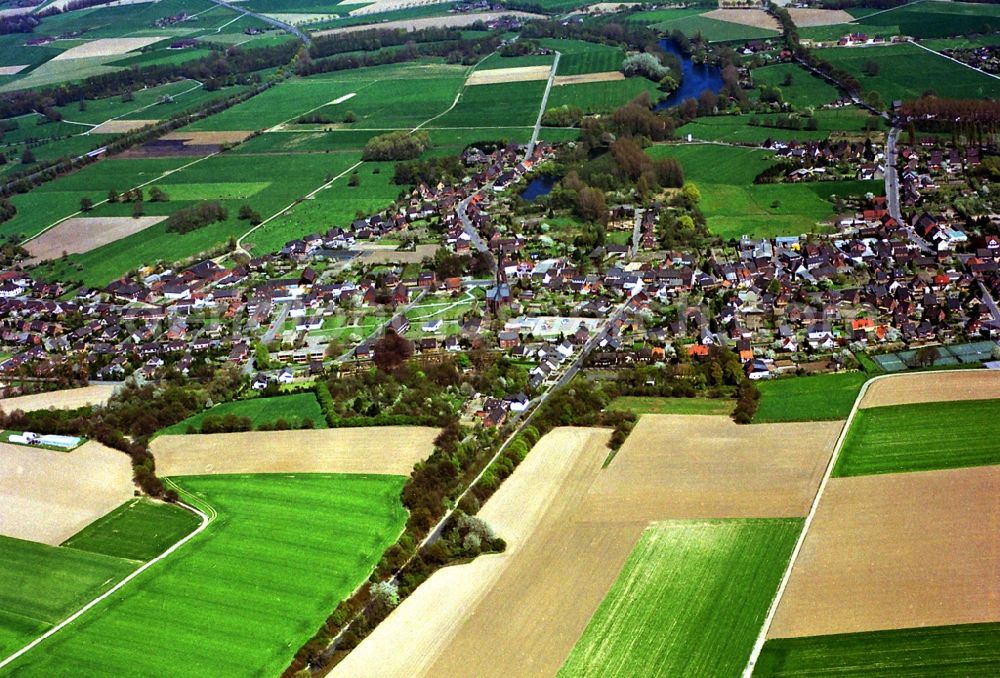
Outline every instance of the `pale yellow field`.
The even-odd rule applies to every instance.
[[[760,28],[770,29],[776,31],[780,30],[780,26],[777,20],[762,9],[715,9],[700,16],[717,20]]]
[[[547,80],[551,71],[551,67],[547,65],[541,66],[532,66],[479,70],[472,73],[465,82],[467,86],[507,83],[526,81]]]
[[[900,374],[873,382],[869,387],[860,405],[861,408],[944,401],[1000,398],[1000,372],[991,370],[957,370],[953,371],[922,373]]]
[[[0,67],[0,75],[5,76],[14,75],[18,73],[28,67],[28,65],[13,65],[11,66],[6,66]]]
[[[94,40],[71,48],[55,56],[52,61],[92,57],[100,57],[120,55],[133,51],[166,39],[164,36],[154,36],[152,37],[120,38],[106,38]]]
[[[855,18],[845,11],[841,10],[831,10],[812,8],[789,8],[787,10],[796,26],[801,27],[808,27],[832,25],[853,22]]]
[[[0,399],[0,410],[11,412],[18,410],[26,412],[30,411],[53,408],[58,409],[72,409],[90,405],[105,404],[113,393],[116,387],[112,385],[91,385],[85,387]]]
[[[562,76],[556,76],[553,80],[553,86],[580,84],[598,82],[617,81],[625,79],[624,73],[618,71],[593,73]]]
[[[981,622],[1000,620],[1000,466],[881,475],[833,479],[829,482],[770,629],[769,637],[780,638]]]
[[[164,435],[152,440],[150,448],[156,461],[157,472],[161,477],[211,474],[301,472],[370,473],[408,475],[416,463],[428,457],[433,450],[433,441],[440,430],[427,427],[391,426],[371,428],[353,428],[182,435]]]
[[[149,125],[153,125],[159,122],[159,120],[151,119],[137,119],[133,120],[110,120],[105,122],[90,130],[87,134],[119,134],[133,131]]]
[[[146,229],[165,220],[167,216],[146,216],[137,218],[129,217],[76,217],[68,219],[25,244],[25,248],[31,256],[32,262],[61,258],[63,253],[84,253]]]
[[[130,458],[123,453],[90,441],[71,452],[60,452],[4,443],[0,445],[0,535],[57,545],[133,496],[134,488]]]

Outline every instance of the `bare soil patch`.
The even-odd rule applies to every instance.
[[[238,143],[243,141],[254,133],[251,131],[175,131],[160,137],[164,141],[177,141],[181,142],[185,145],[199,145],[233,143]]]
[[[90,440],[75,451],[67,453],[0,443],[0,534],[7,536],[54,545],[58,545],[98,518],[112,510],[134,495],[130,460],[127,455]]]
[[[53,57],[52,61],[91,57],[100,57],[121,55],[147,46],[166,39],[164,36],[152,36],[150,37],[120,38],[107,38],[94,40],[71,48]]]
[[[508,68],[479,70],[472,73],[467,79],[465,84],[468,86],[483,85],[528,81],[547,80],[551,71],[551,66],[525,66]]]
[[[25,244],[25,248],[31,256],[31,263],[60,257],[64,253],[83,253],[146,229],[166,219],[166,216],[148,216],[139,218],[127,217],[77,217],[68,219]]]
[[[832,10],[809,8],[789,8],[788,11],[794,23],[799,27],[809,27],[833,25],[852,22],[855,19],[850,14],[842,10]]]
[[[510,545],[505,553],[437,572],[403,604],[332,673],[337,676],[390,676],[405,675],[498,677],[556,674],[620,571],[624,562],[650,521],[678,517],[798,516],[806,512],[840,428],[840,423],[738,427],[725,417],[645,415],[608,469],[600,469],[607,452],[608,430],[560,428],[546,435],[480,513]]]
[[[0,408],[5,412],[20,410],[26,412],[51,408],[58,409],[73,409],[89,405],[105,404],[117,388],[113,385],[91,385],[85,387],[7,398],[0,398]]]
[[[581,84],[597,82],[618,81],[625,79],[624,73],[618,71],[606,72],[592,73],[562,76],[556,76],[553,81],[554,86]]]
[[[160,120],[150,119],[135,119],[133,120],[108,120],[89,131],[88,134],[118,134],[125,133],[140,129],[147,126],[156,124]]]
[[[1000,552],[997,539],[1000,529],[1000,466],[831,479],[770,628],[769,637],[794,637],[981,622],[1000,620]]]
[[[203,435],[165,435],[152,440],[151,450],[155,458],[158,475],[167,476],[243,473],[323,472],[409,475],[415,464],[430,455],[438,429],[412,426],[393,426],[388,427],[230,433]]]
[[[760,28],[780,31],[780,25],[777,20],[762,9],[717,9],[700,15],[707,18]]]
[[[366,263],[421,263],[423,259],[428,257],[433,258],[434,254],[441,247],[438,245],[417,245],[413,251],[399,251],[391,249],[380,249],[364,250],[359,257]]]
[[[644,3],[634,2],[622,2],[618,3],[612,2],[601,2],[587,6],[584,10],[587,14],[597,15],[601,14],[614,13],[627,10],[636,7],[641,7]]]
[[[609,468],[594,484],[588,496],[587,508],[595,517],[619,515],[624,512],[649,520],[698,518],[791,517],[805,516],[808,512],[842,426],[842,421],[738,426],[726,417],[689,415],[643,415]]]
[[[504,17],[514,17],[526,19],[543,19],[543,15],[517,11],[497,12],[475,13],[405,20],[399,20],[322,30],[311,34],[315,36],[320,36],[371,30],[376,28],[382,30],[391,30],[402,29],[408,31],[413,31],[431,27],[464,27],[480,21],[486,22],[491,21]],[[354,11],[360,13],[371,13],[358,10]],[[363,10],[369,10],[371,6],[367,6]]]
[[[901,374],[873,382],[869,387],[860,405],[861,408],[932,402],[1000,398],[1000,372],[989,370],[958,370],[945,372]]]
[[[0,67],[0,76],[4,76],[15,75],[23,70],[29,66],[25,64],[23,65],[18,65],[6,66]]]

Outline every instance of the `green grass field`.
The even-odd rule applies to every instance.
[[[62,546],[78,550],[133,560],[147,561],[160,554],[198,526],[200,521],[197,516],[179,507],[145,498],[138,498],[129,501],[105,516],[92,523],[64,542]]]
[[[813,117],[817,120],[817,130],[799,129],[785,129],[763,124],[777,119],[776,115],[728,115],[697,118],[677,129],[677,134],[683,138],[690,134],[693,139],[739,143],[763,144],[769,140],[797,141],[822,140],[839,133],[861,138],[874,135],[876,132],[863,132],[865,124],[875,117],[855,107],[829,110],[816,110]],[[754,125],[748,124],[755,117],[762,124]]]
[[[867,376],[859,371],[760,381],[757,385],[761,393],[758,410],[753,421],[759,423],[835,420],[846,419]]]
[[[667,521],[655,524],[645,531],[616,580],[558,674],[563,678],[579,676],[737,676],[742,672],[803,523],[797,519],[764,520]]]
[[[376,561],[401,530],[406,514],[398,498],[405,478],[393,476],[302,474],[290,475],[191,477],[177,483],[219,512],[209,527],[170,557],[141,574],[123,590],[10,666],[17,676],[52,676],[72,663],[76,676],[171,675],[181,666],[185,675],[268,676],[280,674],[293,654],[340,601],[364,581]],[[38,584],[31,587],[29,603],[38,604]],[[42,602],[50,602],[49,582]],[[37,564],[31,572],[38,582]]]
[[[896,99],[912,99],[920,97],[925,91],[933,91],[940,97],[963,98],[991,98],[1000,96],[1000,81],[910,44],[902,44],[893,46],[859,49],[833,48],[814,51],[817,56],[853,74],[865,90],[878,92],[886,105]],[[872,59],[880,64],[879,74],[873,77],[864,72],[864,65]],[[920,78],[912,77],[919,72]]]
[[[851,476],[967,467],[1000,463],[1000,400],[970,400],[902,405],[860,409],[855,416],[834,470],[834,476]]]
[[[465,88],[457,106],[452,110],[427,126],[432,128],[453,127],[488,127],[533,126],[537,118],[546,81],[527,81],[523,82],[473,86]]]
[[[108,588],[136,567],[136,562],[74,549],[62,548],[0,536],[0,607],[0,656],[7,656]]]
[[[539,43],[551,49],[558,50],[561,54],[557,75],[559,76],[616,71],[620,70],[626,54],[621,48],[578,40],[544,39]]]
[[[749,235],[753,237],[774,237],[780,235],[793,235],[824,230],[817,224],[833,218],[833,204],[808,184],[752,184],[753,179],[770,164],[772,155],[767,151],[707,144],[656,145],[646,150],[652,157],[669,156],[681,161],[686,180],[699,186],[702,198],[700,206],[707,219],[711,231],[726,239]],[[834,190],[828,186],[823,191]]]
[[[192,416],[160,431],[160,434],[185,434],[190,426],[199,431],[203,420],[209,416],[224,416],[230,414],[240,417],[249,417],[255,427],[272,424],[279,419],[285,419],[295,428],[299,427],[303,419],[311,419],[316,428],[326,428],[326,422],[314,393],[306,392],[267,398],[256,398],[217,404],[210,409]]]
[[[753,673],[761,678],[783,678],[795,676],[893,676],[901,678],[983,676],[1000,674],[1000,623],[985,623],[798,638],[768,640]]]
[[[603,113],[610,112],[627,103],[643,92],[649,93],[651,100],[655,102],[663,93],[656,84],[645,78],[633,77],[623,80],[587,83],[555,86],[551,89],[546,108],[553,108],[566,105],[579,107],[586,113]]]
[[[766,85],[777,87],[782,91],[783,99],[796,107],[819,106],[836,101],[840,96],[839,91],[833,85],[819,77],[812,74],[796,64],[777,64],[752,70],[754,86]],[[792,85],[784,85],[785,81],[790,75],[792,79]]]
[[[721,398],[717,399],[703,398],[666,398],[625,396],[617,398],[607,407],[611,410],[628,411],[641,414],[717,415],[728,416],[734,408],[734,400]]]

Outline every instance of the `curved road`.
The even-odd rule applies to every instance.
[[[307,46],[311,45],[311,40],[308,35],[296,27],[292,25],[229,3],[224,0],[210,0],[215,4],[220,6],[245,15],[250,16],[289,33],[301,40]]]

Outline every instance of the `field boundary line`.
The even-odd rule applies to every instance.
[[[925,0],[915,0],[914,2],[906,3],[906,5],[899,5],[872,13],[859,18],[855,18],[849,22],[845,22],[844,25],[849,25],[861,22],[870,17],[897,10],[904,6],[918,4]]]
[[[162,553],[144,564],[129,574],[105,592],[87,603],[77,611],[48,630],[20,649],[0,661],[0,669],[4,668],[31,650],[75,621],[97,605],[122,589],[133,580],[154,565],[165,559],[185,544],[205,530],[211,522],[217,518],[217,512],[209,505],[200,501],[193,501],[190,505],[178,500],[177,505],[197,515],[201,520],[200,525],[194,530],[169,547]],[[165,483],[171,486],[178,492],[190,497],[189,493],[175,485],[171,480],[167,479]],[[192,503],[197,503],[206,508],[205,512],[195,507]]]
[[[937,51],[923,45],[916,41],[911,41],[911,43],[922,49],[940,57],[948,60],[984,75],[995,79],[1000,80],[1000,76],[990,73]]]
[[[929,370],[915,373],[907,372],[877,375],[864,382],[840,433],[820,484],[813,500],[781,581],[776,591],[747,664],[742,674],[742,678],[752,678],[756,664],[759,658],[775,615],[791,576],[795,564],[816,514],[824,492],[829,481],[854,419],[871,385],[884,379],[932,373],[951,372],[955,370]]]

